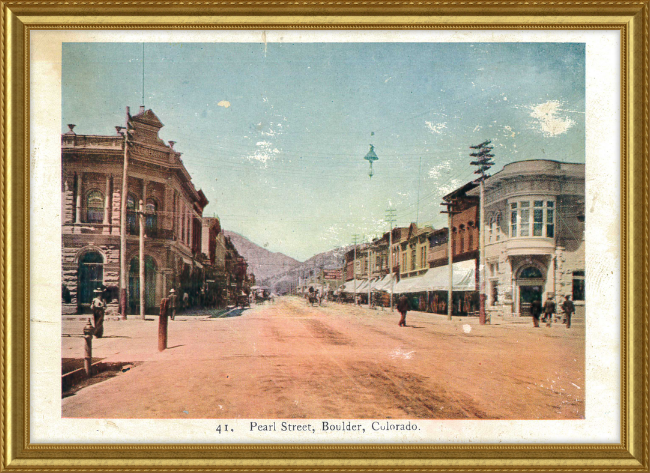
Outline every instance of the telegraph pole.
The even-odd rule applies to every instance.
[[[394,278],[393,271],[392,252],[392,239],[393,223],[395,223],[395,215],[396,209],[387,209],[385,220],[389,223],[390,227],[389,240],[389,256],[388,260],[389,266],[389,274],[391,278],[390,303],[390,307],[392,313],[393,311],[393,300]]]
[[[353,239],[354,250],[353,271],[353,275],[354,295],[354,299],[356,305],[357,296],[356,291],[356,257],[357,245],[359,236],[358,234],[354,234],[352,235]]]
[[[145,225],[144,216],[144,205],[142,199],[139,202],[139,210],[138,214],[139,222],[139,291],[140,309],[140,313],[142,320],[146,320],[145,311],[145,276],[144,253],[144,229]]]
[[[120,312],[121,319],[127,319],[127,263],[126,259],[127,235],[127,207],[128,185],[128,151],[132,130],[130,111],[128,105],[126,108],[126,129],[124,133],[124,147],[123,170],[120,216],[120,294],[119,298]]]
[[[420,177],[421,171],[421,156],[419,159],[418,184],[417,199],[416,225],[416,227],[419,223],[419,214],[420,194],[420,185],[421,181]]]
[[[469,147],[478,151],[470,153],[470,156],[475,157],[475,161],[469,163],[478,167],[474,173],[479,175],[478,181],[480,185],[480,208],[479,223],[480,221],[479,232],[480,249],[479,258],[479,287],[480,291],[479,295],[480,299],[479,314],[479,321],[482,326],[486,323],[485,308],[485,302],[486,298],[485,289],[485,241],[484,218],[484,182],[490,175],[486,173],[494,163],[491,159],[494,155],[490,153],[493,148],[489,139],[482,143],[474,146]]]
[[[367,251],[368,265],[368,302],[369,310],[371,307],[371,249],[369,246]]]
[[[448,214],[448,262],[449,284],[448,288],[447,317],[448,322],[452,320],[453,296],[453,255],[452,228],[452,215],[459,213],[456,209],[455,205],[457,204],[456,200],[452,200],[449,202],[444,202],[440,204],[447,206],[447,210],[440,212]]]

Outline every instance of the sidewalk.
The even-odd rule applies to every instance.
[[[509,317],[493,316],[491,320],[487,325],[527,324],[532,325],[532,317],[528,316],[513,316]],[[443,322],[449,322],[446,314],[440,314],[423,311],[409,310],[407,313],[407,321],[410,317],[417,316],[423,317],[419,320],[433,320]],[[456,323],[460,323],[472,325],[479,325],[479,318],[475,316],[463,316],[453,315],[451,322]],[[352,308],[361,309],[370,313],[382,312],[381,307],[369,309],[367,304],[357,305],[350,303],[328,302],[326,304],[335,304]],[[585,317],[578,317],[574,315],[572,318],[572,325],[584,325],[585,321]],[[383,312],[390,313],[390,308],[384,308]],[[554,320],[553,325],[562,323]],[[396,308],[393,313],[398,314]]]

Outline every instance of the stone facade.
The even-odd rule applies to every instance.
[[[139,300],[137,296],[139,257],[138,245],[140,220],[145,228],[145,270],[147,311],[156,311],[161,299],[173,286],[178,291],[197,291],[196,282],[204,272],[201,261],[202,211],[208,202],[203,193],[195,188],[178,152],[173,149],[173,142],[166,144],[157,137],[163,125],[153,112],[141,107],[139,114],[128,117],[132,132],[128,146],[127,253],[129,311],[139,311]],[[74,125],[70,125],[70,131],[62,135],[62,280],[63,314],[73,314],[87,312],[93,289],[104,285],[117,297],[120,283],[120,231],[125,138],[117,132],[115,136],[79,135],[73,131]],[[118,311],[118,302],[115,296],[108,306],[109,313]],[[146,215],[140,217],[137,212],[141,201]]]
[[[580,312],[584,312],[584,272],[585,262],[584,233],[585,169],[584,164],[568,163],[546,160],[531,160],[508,164],[485,182],[485,221],[482,227],[485,233],[486,259],[485,273],[486,277],[487,309],[495,315],[528,315],[531,300],[539,297],[543,302],[550,293],[559,305],[567,294],[571,294]],[[467,194],[478,196],[478,189],[473,189]]]

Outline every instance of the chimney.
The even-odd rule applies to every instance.
[[[174,149],[174,144],[177,142],[173,141],[170,141],[168,142],[171,149]]]
[[[142,104],[139,108],[139,114],[144,114],[145,110],[145,106],[143,105]]]

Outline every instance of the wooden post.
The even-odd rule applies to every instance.
[[[91,323],[89,318],[87,324],[83,330],[85,342],[84,349],[84,369],[87,377],[90,377],[92,374],[92,341],[93,335],[95,330]]]
[[[144,228],[145,224],[144,219],[144,207],[142,199],[139,202],[139,291],[140,309],[140,313],[142,320],[145,320],[145,276],[144,253]]]
[[[448,209],[448,240],[447,244],[448,256],[448,283],[447,310],[447,320],[452,321],[452,313],[453,305],[452,307],[453,295],[453,262],[452,219],[452,206],[450,205]]]
[[[485,214],[485,204],[485,179],[481,179],[479,211],[479,217],[478,219],[480,224],[478,238],[479,236],[479,264],[478,268],[479,286],[479,307],[478,320],[480,325],[485,325]]]
[[[168,298],[162,298],[160,306],[159,326],[158,335],[158,351],[164,351],[167,347],[167,335],[168,319],[167,312],[169,300]]]
[[[127,287],[128,283],[127,276],[127,209],[128,187],[128,129],[130,116],[129,107],[126,107],[126,128],[124,134],[124,149],[123,166],[122,189],[120,199],[120,272],[120,293],[119,297],[120,313],[122,319],[127,319]]]

